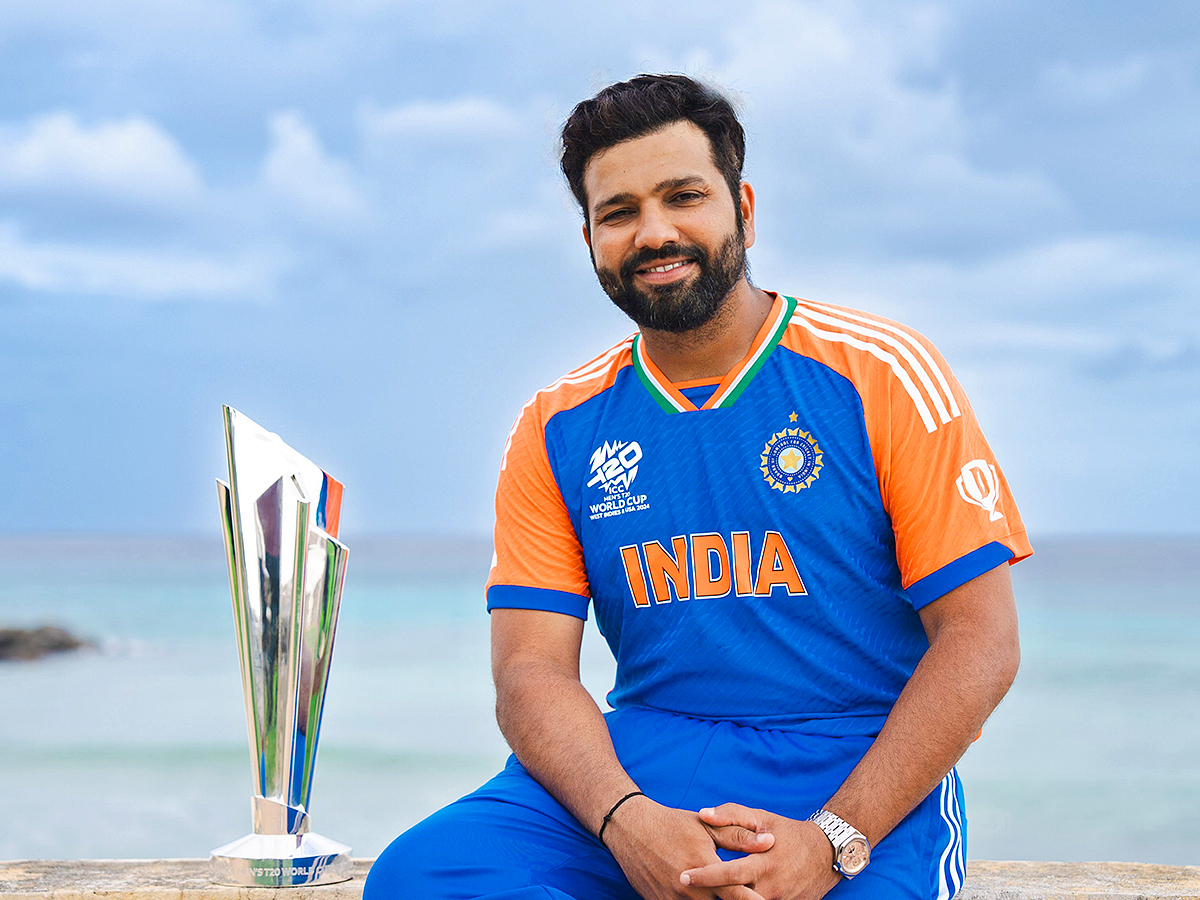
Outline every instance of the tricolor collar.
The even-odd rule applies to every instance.
[[[715,391],[701,409],[726,408],[732,406],[754,377],[780,341],[797,305],[797,301],[793,298],[777,295],[771,310],[755,338],[746,356],[728,372]],[[632,348],[633,366],[640,380],[657,403],[667,413],[696,411],[697,407],[666,378],[646,353],[640,333],[634,337]]]

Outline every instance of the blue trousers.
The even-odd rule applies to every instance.
[[[400,836],[383,852],[369,872],[363,900],[467,900],[474,897],[501,900],[639,900],[610,852],[511,757],[503,771],[482,787],[430,816]],[[620,761],[645,794],[664,805],[693,810],[732,801],[792,818],[804,819],[828,800],[871,745],[873,738],[864,736],[831,737],[778,730],[765,730],[635,708],[608,713],[607,722]],[[870,865],[852,880],[842,880],[828,896],[833,900],[900,900],[948,900],[958,892],[964,875],[965,819],[962,791],[954,771],[874,849]]]

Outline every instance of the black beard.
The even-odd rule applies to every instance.
[[[743,234],[736,233],[729,236],[713,256],[700,246],[670,243],[657,248],[646,248],[635,253],[622,264],[619,274],[607,269],[595,267],[599,282],[612,301],[641,328],[680,333],[695,329],[711,321],[721,308],[737,283],[747,272]],[[689,259],[698,265],[699,273],[693,280],[641,289],[634,284],[635,270],[653,262],[674,257]]]

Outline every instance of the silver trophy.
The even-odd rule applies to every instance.
[[[318,738],[348,549],[336,539],[343,486],[280,439],[229,406],[223,406],[230,480],[218,484],[252,760],[253,785],[253,833],[211,851],[212,880],[231,885],[281,887],[332,883],[350,879],[350,847],[311,832],[308,811]]]

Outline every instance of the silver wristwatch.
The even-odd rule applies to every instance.
[[[846,878],[851,878],[861,872],[870,861],[870,844],[866,837],[851,825],[833,813],[824,809],[820,809],[808,818],[819,826],[831,842],[833,849],[833,869]]]

